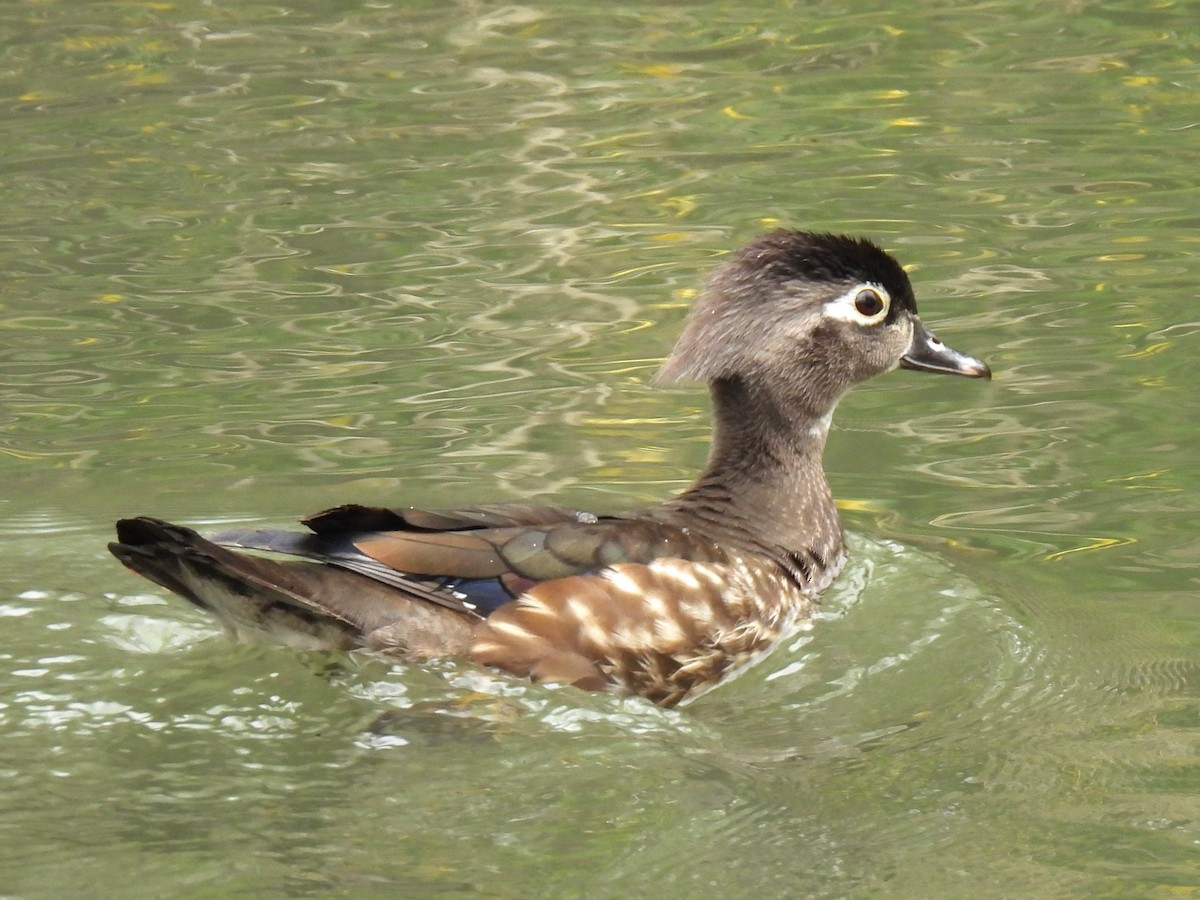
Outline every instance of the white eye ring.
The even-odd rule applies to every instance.
[[[890,294],[881,286],[873,283],[862,283],[855,286],[845,293],[827,303],[825,312],[828,317],[850,322],[863,326],[872,326],[880,323],[887,317],[891,304]]]

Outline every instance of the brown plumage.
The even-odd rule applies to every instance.
[[[147,518],[121,520],[111,551],[128,567],[217,615],[236,636],[264,637],[299,647],[333,649],[365,648],[412,658],[460,656],[522,677],[639,694],[667,706],[692,698],[773,645],[812,610],[845,561],[841,528],[820,460],[837,400],[854,384],[897,367],[990,378],[986,365],[940,344],[919,320],[909,278],[893,259],[867,240],[780,230],[751,241],[715,273],[658,378],[709,382],[716,424],[708,466],[690,489],[657,507],[632,514],[602,515],[519,503],[442,511],[344,506],[305,519],[309,532],[233,531],[207,539],[186,528]],[[267,550],[299,559],[281,561],[242,552]]]

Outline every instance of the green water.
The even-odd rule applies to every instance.
[[[1200,23],[1185,2],[903,4],[837,3],[79,3],[48,0],[0,5],[3,103],[0,335],[0,668],[0,894],[13,897],[96,896],[998,897],[1190,895],[1200,888],[1200,624],[1195,271],[1200,239]],[[993,364],[991,384],[896,372],[857,391],[841,404],[826,459],[854,553],[816,625],[743,677],[683,710],[522,685],[459,665],[407,666],[233,646],[199,613],[124,571],[104,550],[115,517],[142,512],[202,526],[231,521],[280,524],[345,501],[437,506],[535,496],[603,511],[652,501],[682,487],[707,453],[706,398],[649,386],[701,278],[738,242],[775,223],[872,235],[910,265],[924,317],[948,342]]]

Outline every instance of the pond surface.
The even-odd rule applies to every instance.
[[[1195,445],[1200,320],[1194,299],[1200,235],[1200,25],[1188,3],[999,1],[879,8],[862,0],[807,3],[80,3],[44,0],[1,9],[3,107],[0,335],[0,661],[1,893],[6,896],[745,896],[1174,896],[1200,888],[1200,472]],[[601,511],[646,504],[682,488],[706,456],[709,420],[703,392],[650,387],[703,275],[749,235],[778,224],[871,235],[911,266],[924,318],[950,343],[993,364],[991,384],[895,373],[859,389],[841,404],[826,458],[854,555],[814,626],[745,675],[683,710],[525,685],[454,663],[421,666],[231,645],[204,615],[124,571],[103,549],[116,517],[144,512],[206,528],[229,522],[276,524],[346,501],[434,507],[531,497]]]

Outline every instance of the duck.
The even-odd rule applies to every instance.
[[[691,701],[761,657],[811,618],[846,560],[846,539],[821,461],[835,406],[854,385],[896,369],[990,379],[989,366],[942,343],[920,319],[909,275],[894,257],[866,238],[801,230],[776,230],[756,237],[734,252],[711,274],[655,380],[661,385],[698,381],[709,387],[714,423],[707,463],[690,487],[653,507],[625,513],[601,513],[522,502],[434,510],[347,504],[301,519],[306,531],[236,528],[207,538],[186,527],[145,516],[119,520],[110,552],[126,567],[216,616],[236,640],[268,640],[302,650],[369,651],[415,662],[452,657],[520,679],[642,697],[665,708]]]

